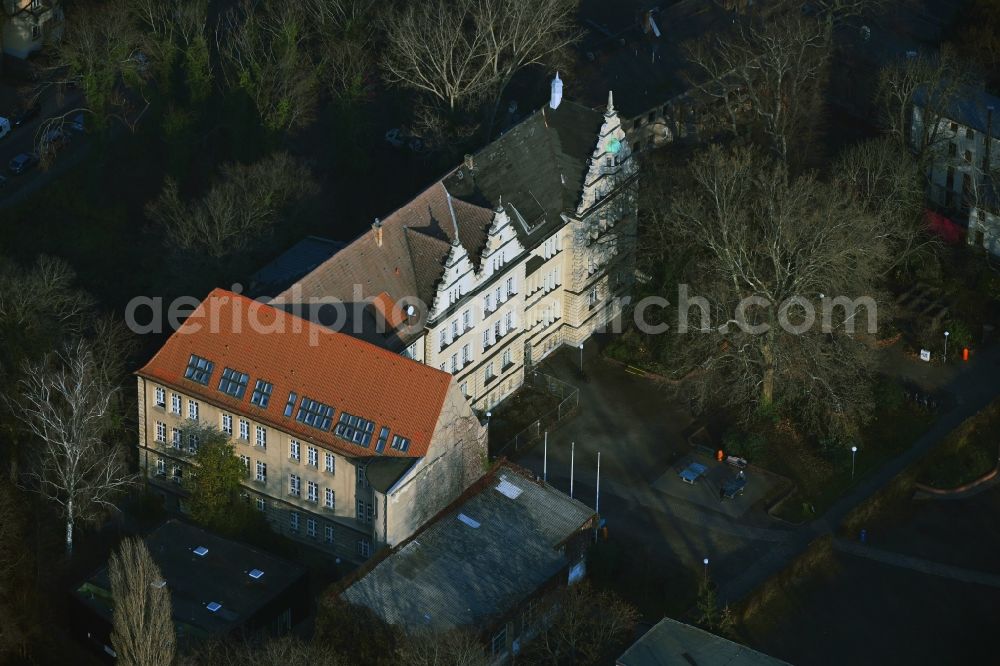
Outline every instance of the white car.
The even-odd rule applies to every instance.
[[[4,117],[0,116],[0,138],[7,136],[11,131],[11,125],[10,120]]]

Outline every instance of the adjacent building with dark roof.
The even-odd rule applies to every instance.
[[[638,172],[610,94],[603,113],[562,99],[563,80],[554,78],[550,102],[475,154],[400,209],[374,222],[372,229],[346,246],[272,300],[274,306],[305,312],[307,317],[451,374],[474,407],[484,412],[522,384],[526,368],[562,344],[577,346],[621,313],[620,299],[632,283]],[[345,309],[322,303],[331,300],[350,305]]]
[[[209,636],[251,635],[263,632],[274,635],[287,632],[307,615],[309,606],[305,569],[299,565],[263,551],[176,520],[169,520],[143,538],[170,593],[174,625],[180,645]],[[110,639],[113,603],[107,567],[96,572],[76,588],[73,594],[80,621],[78,625],[89,642],[114,657]]]
[[[670,618],[664,618],[638,640],[615,661],[617,666],[791,666],[787,663],[696,627],[679,622]]]
[[[494,659],[501,660],[518,651],[523,642],[530,639],[539,619],[531,612],[542,592],[577,581],[585,573],[585,550],[593,535],[595,511],[519,469],[505,463],[481,479],[470,491],[342,591],[341,598],[348,603],[367,607],[386,623],[408,630],[467,628],[487,639]]]
[[[348,559],[366,559],[378,546],[398,544],[478,478],[486,448],[486,433],[451,375],[262,303],[219,289],[213,291],[138,373],[139,464],[154,487],[172,496],[185,497],[185,476],[195,460],[199,441],[191,426],[210,426],[229,436],[246,469],[245,494],[279,532]]]

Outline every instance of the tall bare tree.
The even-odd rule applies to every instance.
[[[117,663],[127,666],[168,666],[173,662],[176,640],[173,622],[170,592],[158,566],[152,557],[144,541],[137,538],[125,538],[109,560],[108,570],[114,606],[111,641],[116,653]]]
[[[230,255],[254,244],[266,235],[289,207],[314,189],[314,183],[307,169],[285,153],[277,153],[250,165],[228,164],[223,166],[220,179],[199,199],[185,202],[175,181],[168,178],[161,195],[147,206],[147,215],[165,228],[169,240],[180,248],[204,253],[214,258]]]
[[[215,46],[221,57],[223,77],[230,88],[243,90],[253,102],[264,126],[271,131],[286,131],[298,129],[308,124],[314,117],[318,99],[318,64],[309,43],[310,30],[308,12],[300,3],[290,3],[277,0],[244,0],[221,15],[216,29]]]
[[[208,0],[135,0],[130,5],[131,14],[140,29],[140,42],[143,53],[156,74],[157,82],[165,96],[169,95],[174,69],[179,64],[183,65],[190,96],[193,101],[202,101],[212,92],[213,72],[209,49],[208,28]]]
[[[118,388],[110,379],[88,343],[81,341],[39,363],[26,364],[16,400],[15,414],[38,441],[36,460],[26,475],[29,488],[57,505],[65,520],[65,542],[67,554],[72,554],[76,522],[97,518],[102,512],[114,508],[113,500],[133,483],[122,446],[105,441],[116,424],[115,408]]]
[[[974,81],[971,71],[950,49],[944,48],[938,54],[910,53],[885,66],[880,72],[876,99],[885,129],[898,143],[915,152],[921,165],[925,167],[944,156],[944,146],[951,135],[947,127],[947,120],[953,112],[956,101]]]
[[[919,164],[908,149],[888,136],[853,145],[843,152],[835,165],[834,176],[848,187],[862,207],[872,216],[877,225],[875,231],[880,240],[887,244],[890,260],[886,265],[885,273],[908,264],[934,246],[934,242],[927,232],[924,214],[925,177]]]
[[[730,32],[708,37],[689,47],[687,56],[697,71],[692,80],[701,93],[724,100],[730,116],[731,128],[735,135],[753,135],[755,129],[764,135],[766,144],[783,164],[788,164],[791,150],[800,156],[808,147],[822,112],[822,91],[831,44],[822,24],[796,13],[783,13],[764,22],[740,23]]]
[[[857,203],[849,190],[817,181],[807,174],[790,182],[782,167],[748,149],[729,153],[714,146],[691,163],[689,183],[667,185],[653,178],[643,192],[642,212],[652,232],[645,243],[651,267],[667,262],[677,264],[681,282],[690,292],[678,295],[677,360],[680,376],[688,375],[682,389],[703,408],[725,403],[738,407],[747,418],[778,403],[794,413],[799,422],[834,436],[849,436],[870,414],[870,374],[873,367],[869,333],[884,303],[880,290],[882,273],[890,260],[876,220]]]
[[[485,653],[483,645],[477,641],[475,637],[468,632],[457,630],[444,632],[420,631],[402,638],[398,651],[399,662],[415,666],[487,666],[490,662]]]

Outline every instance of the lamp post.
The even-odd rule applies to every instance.
[[[584,344],[582,341],[579,345],[580,353],[580,368],[581,374],[583,371],[583,360]]]
[[[947,329],[944,333],[944,361],[946,364],[947,360],[948,340],[950,333]]]
[[[852,458],[852,472],[851,477],[853,481],[855,474],[855,467],[856,455],[858,448],[857,446],[851,446]]]
[[[707,583],[707,570],[709,562],[709,560],[707,557],[703,559],[704,571],[704,578]]]

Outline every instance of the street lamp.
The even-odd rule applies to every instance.
[[[579,345],[580,353],[580,368],[581,374],[583,371],[583,360],[584,344],[582,341]]]
[[[856,455],[858,448],[857,446],[851,446],[852,458],[852,472],[851,477],[853,481],[855,474],[855,465]]]
[[[707,557],[703,559],[705,581],[707,582],[707,568],[709,563],[709,559]]]
[[[947,329],[944,333],[945,342],[944,345],[944,362],[947,362],[947,358],[948,340],[950,333]]]

